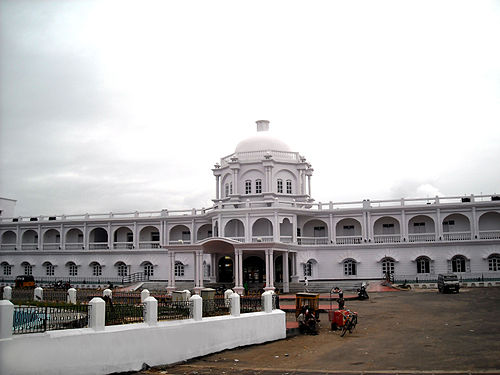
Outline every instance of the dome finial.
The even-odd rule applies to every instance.
[[[267,120],[260,120],[256,121],[257,126],[257,130],[258,132],[267,131],[269,130],[269,123],[271,123]]]

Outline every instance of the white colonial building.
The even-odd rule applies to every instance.
[[[176,289],[176,282],[191,282],[196,290],[209,283],[219,282],[241,291],[245,284],[272,289],[277,285],[285,291],[293,284],[307,276],[309,280],[379,279],[390,273],[400,279],[434,279],[438,273],[452,271],[464,278],[498,278],[500,274],[500,197],[490,195],[334,203],[317,203],[312,199],[311,186],[312,168],[305,158],[278,139],[268,135],[269,121],[257,121],[258,134],[240,142],[233,153],[222,158],[214,167],[215,185],[214,205],[209,208],[169,211],[23,217],[12,217],[12,200],[1,201],[11,215],[0,214],[0,279],[10,283],[18,274],[33,274],[37,280],[70,280],[75,283],[115,281],[139,274],[152,280],[167,281],[169,289]]]

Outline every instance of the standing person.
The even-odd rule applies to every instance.
[[[307,278],[307,276],[305,276],[304,285],[305,283],[305,292],[308,292],[308,288],[309,282]]]

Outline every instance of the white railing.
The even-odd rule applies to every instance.
[[[114,242],[113,245],[113,249],[133,249],[134,247],[133,242]]]
[[[280,242],[283,243],[293,243],[293,236],[280,236]]]
[[[184,240],[178,239],[180,240],[170,240],[169,243],[171,245],[176,245],[191,244],[191,241],[189,240]]]
[[[161,247],[159,241],[140,241],[139,244],[139,248],[142,249],[156,249]]]
[[[245,242],[245,237],[241,237],[240,236],[236,237],[226,237],[235,241],[241,242]]]
[[[275,241],[273,236],[253,236],[252,238],[252,242],[265,242],[267,243]]]
[[[337,236],[335,240],[336,244],[343,245],[361,244],[362,242],[362,236]]]
[[[479,238],[482,239],[500,239],[500,231],[496,230],[487,230],[485,231],[479,231]]]
[[[92,250],[97,250],[108,249],[108,243],[106,242],[93,242],[89,243],[89,249]]]
[[[6,244],[0,244],[0,249],[5,250],[16,250],[16,246],[15,242],[14,244],[4,243]]]
[[[299,161],[299,154],[296,152],[292,152],[267,150],[265,151],[258,151],[240,152],[231,154],[221,158],[221,166],[224,167],[228,165],[231,160],[231,158],[235,157],[239,160],[248,160],[263,159],[270,154],[274,160],[292,160]]]
[[[23,243],[21,246],[22,250],[37,250],[38,248],[38,244],[28,243],[30,244]]]
[[[471,204],[476,203],[481,205],[488,204],[500,205],[500,197],[497,195],[472,195],[470,196],[462,196],[422,198],[411,198],[380,200],[373,200],[342,202],[315,203],[305,202],[296,202],[291,199],[278,199],[273,201],[229,202],[224,202],[220,201],[218,205],[212,206],[207,208],[175,210],[145,211],[141,212],[135,211],[131,212],[105,213],[94,213],[63,215],[43,215],[34,217],[4,217],[0,218],[0,223],[9,223],[9,224],[21,222],[25,223],[30,222],[34,225],[46,221],[78,221],[131,218],[157,218],[173,216],[192,216],[203,215],[219,208],[235,209],[246,208],[269,207],[292,207],[300,209],[315,210],[333,210],[387,207],[421,206],[449,204]],[[279,152],[275,155],[293,155],[297,153],[285,153]]]
[[[408,241],[411,242],[435,242],[436,238],[434,233],[415,233],[413,234],[408,234]]]
[[[302,237],[297,237],[297,243],[300,245],[324,245],[329,244],[329,240],[328,237],[308,237],[300,236]]]
[[[401,235],[397,234],[398,235],[374,235],[374,243],[397,243],[401,242]]]
[[[470,240],[471,238],[471,232],[469,231],[465,231],[461,232],[449,232],[443,233],[443,240],[446,241],[459,241]]]
[[[60,243],[44,243],[42,246],[43,250],[59,250],[60,248]]]
[[[78,242],[80,243],[66,243],[65,245],[65,249],[68,250],[80,250],[84,249],[84,245],[83,242]]]

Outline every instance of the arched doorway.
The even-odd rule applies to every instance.
[[[224,256],[219,260],[218,265],[218,282],[223,283],[232,283],[233,281],[233,269],[234,271],[233,263],[233,259],[228,256]]]
[[[243,260],[243,282],[251,284],[254,283],[263,283],[265,280],[265,264],[264,260],[257,256],[251,256]]]

